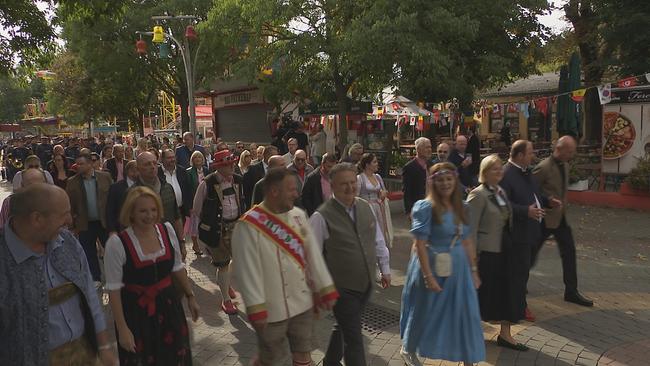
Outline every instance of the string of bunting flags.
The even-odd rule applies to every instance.
[[[630,76],[616,81],[605,83],[601,85],[586,87],[567,92],[535,98],[532,98],[526,102],[493,104],[484,99],[472,102],[475,112],[483,114],[493,112],[508,112],[513,113],[518,112],[522,112],[527,119],[529,116],[529,107],[533,107],[537,111],[546,117],[548,113],[556,102],[558,97],[566,95],[570,96],[571,100],[577,103],[582,102],[588,90],[595,88],[598,90],[598,94],[601,105],[607,104],[613,101],[617,101],[621,98],[612,89],[616,88],[620,89],[633,88],[631,87],[650,85],[650,73],[640,74],[641,75]]]

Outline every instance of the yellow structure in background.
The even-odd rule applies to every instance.
[[[163,91],[160,91],[159,95],[160,111],[160,120],[159,129],[167,130],[172,129],[177,129],[177,122],[180,116],[180,111],[178,107],[175,102],[174,98]]]

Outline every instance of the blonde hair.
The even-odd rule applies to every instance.
[[[242,164],[243,161],[246,156],[250,156],[251,154],[251,152],[247,150],[244,150],[240,155],[238,163],[238,167],[239,165],[240,169],[245,168]],[[249,164],[250,166],[250,161]]]
[[[487,179],[487,173],[492,167],[498,163],[503,164],[498,154],[491,154],[483,159],[480,164],[480,170],[478,179],[479,183],[486,183]]]
[[[433,221],[437,224],[442,224],[442,216],[446,209],[443,205],[441,196],[434,187],[434,180],[433,176],[436,172],[445,170],[450,172],[457,173],[456,165],[446,162],[434,164],[429,170],[429,174],[427,178],[427,195],[426,199],[430,201],[432,206],[433,212],[432,211]],[[457,175],[455,173],[455,186],[451,198],[451,203],[453,208],[454,220],[455,224],[461,223],[465,224],[469,223],[467,217],[463,203],[462,197],[461,184]]]
[[[193,152],[190,158],[190,166],[193,167],[194,167],[194,159],[200,155],[203,160],[202,166],[205,162],[205,158],[201,152],[197,150]]]
[[[136,201],[141,198],[148,197],[154,200],[158,211],[156,221],[160,222],[162,216],[163,210],[161,201],[158,195],[154,191],[147,187],[141,186],[137,186],[130,189],[120,212],[119,219],[120,223],[125,227],[129,227],[132,223],[131,218]]]

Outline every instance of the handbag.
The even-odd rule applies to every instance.
[[[455,236],[453,238],[450,247],[450,252],[435,253],[434,263],[434,267],[436,276],[441,277],[447,277],[451,276],[453,268],[452,263],[452,258],[450,253],[453,248],[458,240],[460,235],[461,229],[461,223],[457,227]]]

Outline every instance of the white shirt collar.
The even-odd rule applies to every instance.
[[[527,171],[526,170],[526,168],[524,168],[515,163],[511,160],[509,158],[509,163],[518,168],[523,172]]]

